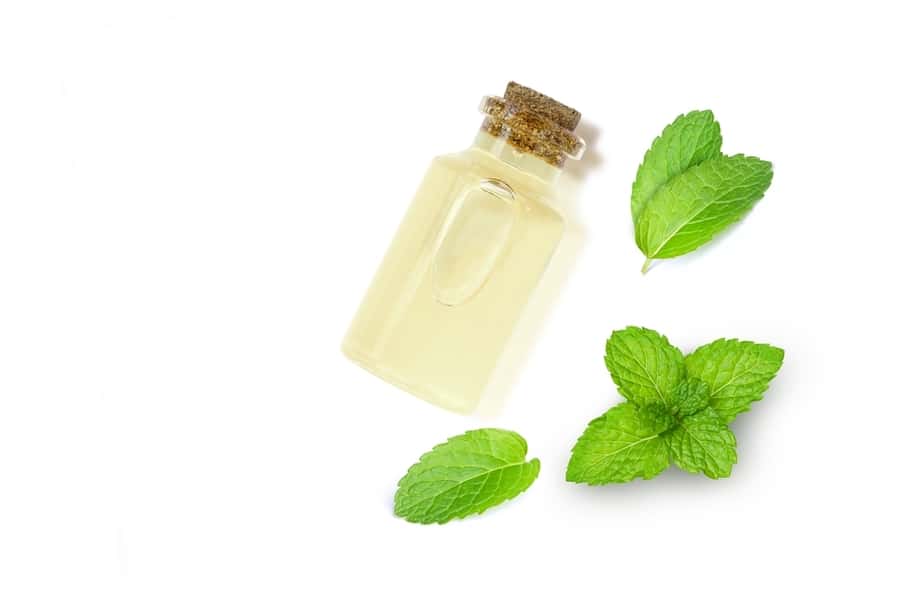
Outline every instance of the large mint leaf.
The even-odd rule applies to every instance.
[[[685,369],[681,351],[670,344],[666,338],[653,330],[631,326],[623,330],[614,331],[607,342],[605,360],[606,365],[621,394],[627,399],[639,404],[658,402],[668,404],[676,387],[684,377]]]
[[[598,418],[591,421],[573,448],[566,474],[567,481],[592,485],[627,482],[639,477],[650,479],[666,469],[669,464],[668,450],[661,436],[667,425],[656,418],[642,419],[639,408],[631,402],[625,402],[614,407]]]
[[[710,391],[710,404],[727,424],[738,414],[749,410],[752,402],[760,400],[783,363],[784,353],[782,349],[768,345],[732,339],[721,339],[698,348],[685,359],[688,374],[705,382]]]
[[[470,431],[452,438],[423,455],[399,482],[394,501],[394,514],[411,522],[422,523],[441,523],[479,513],[516,496],[528,488],[538,476],[540,465],[538,458],[526,462],[527,442],[519,435],[511,431],[488,428]]]
[[[632,188],[631,203],[632,218],[635,223],[647,203],[662,185],[689,168],[711,158],[719,156],[722,142],[720,127],[710,110],[691,112],[680,116],[663,130],[662,134],[656,138],[647,152],[639,168]]]
[[[772,180],[772,164],[754,157],[736,155],[714,158],[692,167],[676,176],[660,187],[641,212],[635,225],[636,243],[648,260],[680,256],[695,249],[710,240],[718,233],[744,216],[763,195]]]
[[[691,473],[702,472],[711,478],[729,477],[732,466],[737,460],[735,437],[713,408],[708,408],[684,418],[678,426],[665,435],[674,462],[682,469]]]

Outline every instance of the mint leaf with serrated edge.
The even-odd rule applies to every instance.
[[[591,422],[573,447],[566,474],[567,481],[594,485],[626,482],[641,477],[649,479],[659,474],[673,461],[685,471],[704,474],[711,478],[728,477],[737,459],[735,438],[727,423],[761,397],[783,362],[783,350],[764,344],[722,339],[697,349],[686,358],[659,333],[646,328],[628,327],[614,332],[607,343],[606,364],[619,390],[627,399]]]
[[[653,330],[637,327],[629,327],[625,329],[613,332],[606,345],[605,363],[621,394],[627,399],[639,404],[654,402],[668,403],[675,388],[684,376],[685,369],[681,351],[670,344],[666,338]]]
[[[665,432],[653,420],[642,419],[637,406],[631,402],[625,402],[614,407],[590,423],[575,445],[566,472],[567,481],[592,485],[627,482],[639,477],[646,479],[653,478],[669,466],[668,448],[660,435]]]
[[[747,214],[768,188],[772,179],[772,166],[769,162],[741,154],[723,156],[721,150],[722,139],[719,125],[711,111],[692,111],[676,118],[651,145],[638,169],[632,188],[631,207],[636,243],[646,258],[641,272],[646,272],[654,259],[671,258],[685,254],[704,244],[726,228]]]
[[[540,465],[538,458],[526,462],[527,443],[518,433],[502,429],[486,428],[470,431],[451,438],[424,454],[399,482],[394,501],[394,514],[409,521],[422,524],[446,522],[482,512],[516,496],[528,488],[538,476]]]
[[[751,403],[761,399],[769,384],[781,368],[784,357],[784,350],[773,346],[734,339],[721,339],[698,348],[685,359],[688,374],[705,382],[710,390],[710,404],[727,424],[738,414],[749,410]]]
[[[631,204],[632,218],[635,223],[646,205],[660,187],[676,175],[704,161],[721,155],[722,138],[719,125],[710,110],[691,112],[678,117],[664,129],[661,135],[655,139],[639,167],[632,187]]]
[[[712,408],[707,408],[680,421],[679,425],[666,434],[665,438],[674,461],[681,469],[691,473],[702,472],[710,478],[729,477],[732,466],[737,461],[735,437],[726,424]]]
[[[648,259],[669,258],[686,254],[712,239],[716,234],[744,216],[763,195],[771,183],[772,169],[771,163],[752,157],[738,155],[711,159],[693,167],[675,177],[661,187],[643,210],[635,226],[636,243]]]

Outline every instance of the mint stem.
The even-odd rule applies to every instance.
[[[642,267],[641,272],[642,274],[646,274],[651,264],[653,259],[649,258],[647,258],[644,263]]]

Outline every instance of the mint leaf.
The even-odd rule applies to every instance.
[[[722,141],[720,127],[710,110],[691,112],[680,116],[663,130],[662,134],[656,138],[647,152],[639,168],[632,188],[631,203],[632,218],[635,223],[645,206],[661,186],[690,167],[720,155]]]
[[[672,403],[673,408],[676,414],[682,417],[693,415],[708,406],[710,394],[708,385],[699,379],[691,377],[680,382],[673,394]]]
[[[684,418],[679,425],[665,436],[674,462],[683,470],[694,473],[701,472],[711,478],[729,477],[733,463],[737,461],[735,437],[713,408],[709,407],[693,415]]]
[[[537,458],[526,463],[527,443],[519,434],[507,430],[487,428],[470,431],[452,438],[423,455],[399,482],[394,501],[394,512],[398,516],[415,523],[441,523],[479,513],[516,496],[528,488],[538,476],[541,464]]]
[[[638,477],[651,479],[667,468],[669,461],[667,446],[661,436],[665,430],[660,428],[659,423],[642,419],[637,406],[629,401],[613,407],[603,415],[591,421],[573,448],[566,474],[567,481],[592,485],[627,482]]]
[[[727,424],[738,414],[749,410],[752,402],[760,400],[783,363],[784,353],[782,349],[768,345],[732,339],[720,339],[697,349],[685,359],[688,374],[705,382],[710,390],[710,404]]]
[[[655,402],[669,403],[670,398],[679,382],[684,378],[685,371],[683,355],[680,350],[671,345],[665,337],[650,329],[635,327],[628,327],[623,330],[614,331],[606,344],[605,362],[613,380],[624,397],[640,405]]]
[[[772,164],[751,156],[736,155],[713,158],[691,168],[673,178],[661,187],[646,205],[635,225],[635,238],[638,246],[649,260],[676,257],[687,253],[707,242],[729,225],[743,217],[764,194],[772,180]]]

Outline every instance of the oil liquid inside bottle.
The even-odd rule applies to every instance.
[[[526,173],[500,168],[477,147],[459,154],[436,158],[425,177],[368,292],[344,342],[343,350],[348,356],[372,372],[430,402],[458,412],[469,412],[475,408],[520,314],[536,286],[563,233],[563,219],[539,198],[542,191]]]

